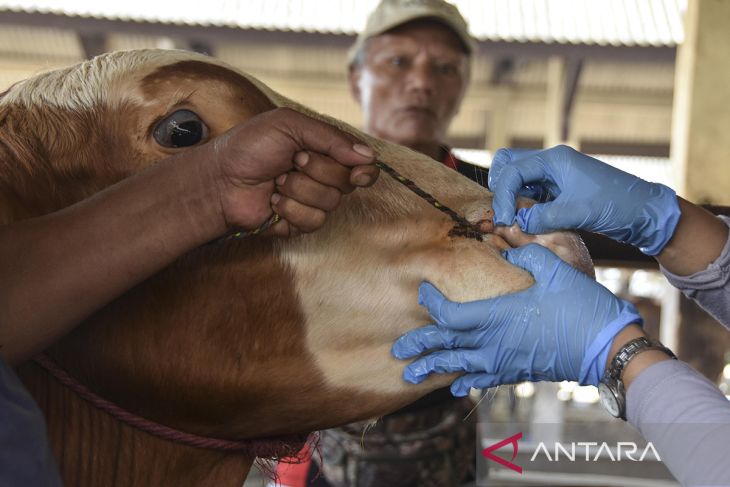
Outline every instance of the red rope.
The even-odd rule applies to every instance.
[[[99,396],[80,383],[59,366],[47,354],[40,354],[32,359],[39,365],[47,371],[60,382],[97,408],[105,412],[116,419],[128,425],[157,437],[194,447],[226,451],[250,451],[258,440],[229,440],[206,437],[180,431],[139,416],[122,408],[114,403]]]
[[[47,354],[40,354],[33,359],[36,363],[47,371],[60,382],[97,408],[105,412],[114,418],[132,427],[163,439],[172,441],[194,447],[226,451],[251,451],[259,440],[229,440],[206,437],[180,431],[139,416],[95,394],[60,367]],[[457,224],[450,234],[472,238],[481,241],[484,233],[478,226],[469,222],[456,212],[442,204],[434,197],[423,190],[412,181],[381,161],[376,161],[376,165],[434,207],[448,215]],[[252,232],[238,232],[223,238],[239,238],[260,233],[278,221],[280,216],[275,213],[262,226]]]

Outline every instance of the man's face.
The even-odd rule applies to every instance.
[[[443,144],[447,130],[453,118],[457,113],[468,82],[469,61],[456,35],[442,24],[432,21],[416,21],[399,27],[369,40],[363,61],[350,71],[350,84],[354,96],[363,109],[365,132],[418,150],[422,147]]]

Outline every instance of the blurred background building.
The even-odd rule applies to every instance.
[[[669,157],[675,51],[683,39],[682,17],[688,0],[580,0],[455,0],[481,47],[472,69],[472,83],[461,113],[452,126],[451,138],[455,146],[472,149],[493,149],[504,146],[540,147],[564,141],[591,153]],[[361,113],[349,94],[346,79],[346,52],[377,0],[248,0],[91,2],[82,0],[0,1],[0,89],[41,70],[71,64],[107,51],[151,47],[190,49],[210,54],[255,75],[277,90],[312,107],[358,126]]]
[[[451,128],[450,139],[464,159],[488,166],[491,151],[504,146],[538,148],[564,142],[644,178],[674,187],[681,195],[700,203],[730,206],[730,30],[730,0],[453,0],[467,19],[480,47],[472,66],[472,81],[461,111]],[[188,49],[215,56],[255,76],[284,95],[359,127],[361,122],[360,110],[350,95],[347,81],[346,54],[377,0],[127,0],[123,2],[80,0],[0,0],[0,91],[38,72],[72,64],[108,51],[143,48]],[[651,263],[632,263],[630,268],[611,260],[598,269],[598,278],[615,292],[638,303],[650,331],[722,387],[730,386],[730,333],[672,290]],[[509,421],[535,421],[535,413],[545,422],[589,421],[601,425],[610,424],[597,403],[596,390],[565,383],[542,390],[529,384],[503,390],[480,405],[480,413]],[[602,477],[550,477],[549,485],[634,485],[627,480],[611,480],[611,469]],[[636,485],[674,485],[661,469],[636,479]]]

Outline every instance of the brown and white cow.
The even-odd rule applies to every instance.
[[[404,331],[428,322],[427,313],[417,305],[417,284],[426,279],[457,301],[484,298],[530,286],[531,276],[502,260],[498,250],[507,244],[494,234],[482,242],[448,235],[453,222],[384,173],[375,185],[348,195],[319,232],[285,240],[257,237],[200,247],[102,309],[48,351],[54,360],[97,394],[141,416],[192,434],[231,439],[263,439],[316,430],[388,413],[453,380],[451,376],[437,376],[416,387],[400,380],[403,364],[389,355],[391,344]],[[184,52],[148,50],[107,54],[76,66],[36,76],[11,88],[0,100],[0,141],[5,147],[0,165],[0,224],[54,212],[150,166],[176,151],[159,145],[151,134],[157,122],[180,108],[194,112],[210,129],[204,143],[255,114],[278,107],[291,107],[342,127],[341,123],[316,114],[276,94],[255,79],[209,57]],[[133,429],[96,410],[35,365],[26,364],[21,375],[46,414],[52,445],[67,485],[240,485],[257,451],[235,454],[182,446]],[[486,219],[490,205],[489,192],[455,172],[410,150],[370,138],[350,127],[343,127],[375,148],[380,158],[473,222]],[[585,265],[587,255],[577,240],[567,237],[568,252]]]

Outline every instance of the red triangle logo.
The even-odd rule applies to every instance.
[[[521,467],[511,462],[515,459],[518,452],[518,440],[522,439],[523,434],[521,432],[512,436],[490,446],[481,451],[483,456],[521,474],[522,474],[523,470]],[[512,456],[510,461],[495,455],[493,452],[508,444],[512,444],[513,451]]]

